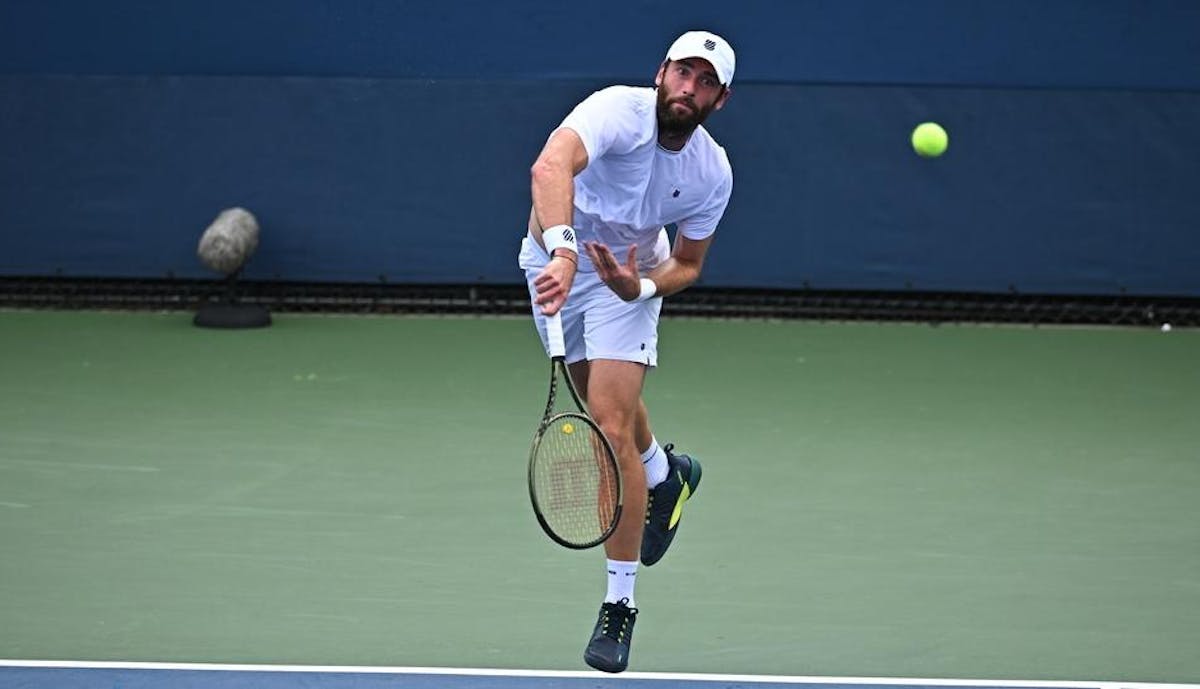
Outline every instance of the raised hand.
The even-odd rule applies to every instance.
[[[630,245],[625,264],[620,264],[610,249],[604,244],[597,242],[585,242],[584,245],[595,268],[599,277],[615,293],[623,300],[630,301],[637,299],[640,293],[640,276],[636,259],[637,245]]]

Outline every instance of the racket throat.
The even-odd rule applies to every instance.
[[[568,364],[565,361],[565,357],[560,357],[555,359],[560,368],[568,390],[578,409],[588,415],[588,409],[586,403],[579,394],[577,389]]]

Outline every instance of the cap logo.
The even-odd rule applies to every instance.
[[[715,41],[709,39],[704,42],[704,46],[707,50],[711,51],[715,50],[716,45]]]

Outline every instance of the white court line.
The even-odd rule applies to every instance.
[[[679,681],[786,684],[889,685],[911,686],[916,685],[959,687],[1023,687],[1035,689],[1200,689],[1200,684],[1147,683],[1143,682],[1003,680],[922,678],[847,677],[750,675],[681,673],[627,672],[615,675],[592,671],[522,670],[508,669],[417,667],[230,664],[148,662],[44,660],[0,660],[0,667],[83,669],[175,670],[186,671],[305,673],[450,675],[465,676],[555,678],[594,678],[598,677]]]

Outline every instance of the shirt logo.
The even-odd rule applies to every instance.
[[[680,190],[676,189],[673,192],[672,196],[673,198],[677,198],[680,194]]]
[[[715,50],[716,45],[715,41],[709,39],[705,41],[704,46],[707,50],[711,51]]]

